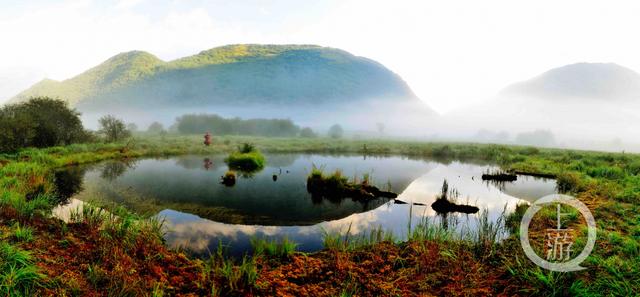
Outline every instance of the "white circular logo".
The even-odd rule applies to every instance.
[[[527,257],[537,265],[543,268],[554,271],[565,272],[581,270],[587,268],[579,266],[589,255],[594,247],[596,239],[596,228],[595,219],[585,204],[571,196],[559,194],[551,194],[543,197],[537,200],[528,208],[523,217],[520,226],[520,237],[521,245]],[[530,223],[534,215],[541,209],[543,204],[548,204],[550,203],[557,203],[557,229],[548,229],[545,237],[546,259],[538,256],[530,245],[528,233]],[[562,229],[560,218],[562,214],[560,211],[560,203],[571,206],[578,210],[585,219],[588,227],[588,237],[585,247],[577,257],[571,259],[571,248],[573,244],[573,229]]]

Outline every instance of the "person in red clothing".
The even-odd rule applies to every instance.
[[[208,146],[211,144],[211,135],[208,131],[204,136],[204,144]]]

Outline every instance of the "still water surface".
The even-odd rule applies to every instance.
[[[92,201],[122,205],[135,212],[163,217],[169,230],[165,237],[169,246],[186,248],[196,254],[205,255],[217,248],[219,241],[233,254],[239,255],[250,250],[250,238],[255,237],[274,239],[288,238],[300,244],[298,250],[311,251],[322,249],[322,232],[349,232],[356,234],[379,226],[401,237],[405,235],[410,218],[414,226],[422,217],[428,217],[435,222],[442,219],[430,206],[440,192],[444,179],[460,193],[456,203],[473,205],[488,211],[489,218],[495,221],[506,207],[507,213],[512,212],[518,202],[531,201],[556,191],[555,180],[518,176],[517,182],[496,184],[481,181],[481,174],[495,166],[456,161],[441,161],[394,156],[368,157],[349,155],[277,154],[267,156],[268,166],[260,172],[240,177],[234,187],[226,187],[219,182],[221,176],[228,170],[222,155],[202,156],[183,156],[166,159],[144,159],[132,161],[110,161],[93,165],[67,168],[56,174],[59,191],[69,197],[69,202],[54,209],[54,214],[63,219],[68,219],[70,210],[79,208],[83,202]],[[383,198],[365,202],[349,200],[313,199],[306,189],[306,178],[315,163],[329,173],[339,168],[345,176],[361,178],[366,172],[372,176],[373,183],[383,189],[389,188],[400,195],[397,199],[409,204],[399,204]],[[456,228],[474,228],[480,213],[472,214],[449,214],[447,219],[459,221]]]

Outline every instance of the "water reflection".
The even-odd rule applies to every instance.
[[[86,169],[86,167],[78,166],[71,166],[62,170],[58,170],[54,172],[54,182],[56,189],[57,196],[60,201],[57,203],[66,203],[69,198],[83,190],[82,184]]]
[[[136,161],[129,159],[125,159],[121,160],[116,160],[108,161],[103,163],[100,176],[104,179],[109,181],[113,181],[124,174],[127,170],[131,169],[135,169]]]
[[[511,212],[522,199],[536,198],[555,192],[555,181],[518,176],[518,181],[501,187],[481,182],[480,175],[491,166],[450,161],[447,165],[436,161],[393,156],[389,157],[336,156],[287,154],[286,156],[267,155],[268,167],[248,179],[238,179],[234,187],[226,187],[218,182],[227,169],[222,156],[184,156],[173,159],[149,159],[118,165],[108,162],[66,173],[73,177],[68,185],[62,173],[60,180],[72,197],[80,201],[95,201],[121,204],[136,212],[165,217],[169,231],[166,236],[168,245],[185,247],[197,253],[206,254],[217,246],[219,241],[232,247],[231,252],[240,254],[248,250],[250,237],[257,236],[276,238],[286,237],[300,243],[300,250],[311,251],[321,248],[323,232],[344,232],[348,229],[354,234],[380,226],[402,237],[410,223],[414,225],[426,217],[441,223],[450,229],[473,228],[477,225],[478,213],[436,213],[431,206],[442,191],[443,180],[447,180],[450,188],[455,188],[460,193],[454,198],[457,204],[475,205],[488,212],[489,220],[496,221],[505,207]],[[329,199],[313,197],[306,191],[306,178],[313,164],[325,165],[328,172],[340,168],[346,177],[360,177],[365,173],[370,173],[374,184],[390,186],[393,191],[400,193],[396,203],[387,199],[375,199],[363,202],[350,199]],[[277,166],[271,166],[271,160],[278,160]]]

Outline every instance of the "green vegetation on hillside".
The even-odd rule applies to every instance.
[[[13,98],[13,102],[25,100],[33,96],[47,96],[65,98],[71,105],[86,111],[101,111],[107,108],[159,108],[215,105],[222,106],[237,106],[241,104],[315,104],[326,102],[338,104],[344,101],[387,97],[396,100],[415,100],[415,96],[407,85],[395,74],[378,63],[337,49],[308,45],[229,45],[204,51],[196,55],[169,62],[163,62],[151,54],[137,51],[120,54],[77,76],[61,82],[46,80],[19,94]]]

